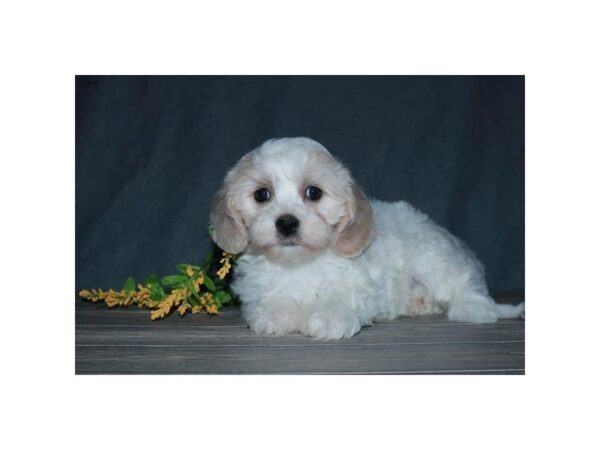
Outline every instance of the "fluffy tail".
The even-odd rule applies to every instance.
[[[496,303],[496,311],[499,318],[515,318],[524,317],[524,302],[517,305],[504,304],[500,304]]]

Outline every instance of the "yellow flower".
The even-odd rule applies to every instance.
[[[153,320],[164,317],[169,314],[172,308],[177,305],[185,298],[189,295],[189,291],[185,288],[175,290],[165,299],[159,304],[158,308],[154,310],[151,314],[151,319]]]
[[[182,300],[189,297],[191,293],[188,288],[181,288],[179,289],[175,289],[167,298],[167,300],[171,299],[172,304],[176,306],[180,304]]]
[[[105,302],[107,306],[111,308],[118,305],[119,303],[119,299],[116,297],[112,295],[110,295],[105,298]]]
[[[200,303],[202,306],[206,306],[211,304],[213,301],[213,297],[211,293],[207,292],[202,295],[200,299]]]
[[[204,282],[204,276],[201,272],[200,275],[192,281],[193,286],[195,287],[196,291],[199,291],[201,286]]]
[[[231,264],[231,260],[235,259],[235,255],[225,252],[223,252],[223,257],[222,257],[219,262],[223,265],[222,266],[217,272],[218,277],[222,280],[226,277],[228,273],[229,273],[232,266]]]
[[[182,316],[186,313],[189,308],[189,305],[186,303],[185,303],[180,306],[179,306],[177,310],[180,315],[181,316]]]
[[[222,280],[224,279],[229,272],[231,268],[231,264],[229,260],[227,259],[222,259],[221,262],[223,262],[223,265],[217,272],[218,277]]]
[[[200,292],[205,280],[205,275],[202,270],[194,270],[192,266],[186,265],[184,273],[190,278],[192,285],[172,290],[168,296],[161,300],[152,300],[150,289],[139,283],[135,291],[116,291],[112,288],[105,292],[101,289],[84,289],[79,292],[80,297],[95,303],[102,301],[109,307],[138,305],[136,306],[151,309],[151,320],[161,319],[167,316],[176,308],[181,317],[190,311],[195,314],[205,311],[210,314],[218,314],[218,309],[213,296],[210,292]],[[222,280],[231,272],[232,263],[238,256],[223,251],[220,261],[221,266],[217,272],[218,277]],[[200,295],[199,304],[191,306],[190,299],[191,295]]]
[[[159,318],[163,318],[164,317],[164,313],[161,309],[157,309],[157,310],[152,311],[151,316],[151,320],[155,320]]]

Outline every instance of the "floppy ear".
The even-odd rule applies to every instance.
[[[247,247],[247,233],[241,217],[240,213],[232,207],[232,199],[229,193],[229,187],[230,183],[226,180],[224,186],[216,194],[213,200],[212,208],[210,218],[213,229],[211,236],[214,241],[220,248],[229,253],[236,254],[240,253]]]
[[[348,203],[346,215],[340,221],[335,230],[332,243],[332,249],[338,255],[351,258],[359,255],[368,245],[370,241],[373,229],[373,218],[371,206],[366,196],[356,184],[353,184],[351,197]]]

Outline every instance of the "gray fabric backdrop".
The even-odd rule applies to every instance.
[[[176,262],[193,262],[201,259],[210,244],[206,231],[211,198],[225,173],[242,155],[270,137],[308,136],[321,142],[349,167],[368,196],[386,200],[403,199],[409,201],[468,243],[486,265],[488,283],[493,290],[524,290],[524,76],[445,77],[399,76],[388,77],[208,76],[189,77],[81,76],[75,78],[76,98],[76,290],[86,287],[119,287],[128,274],[140,279],[151,273],[172,273]]]

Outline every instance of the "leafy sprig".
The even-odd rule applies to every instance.
[[[223,252],[219,262],[220,268],[215,272],[216,278],[210,276],[214,255],[211,251],[207,256],[202,266],[183,263],[175,265],[180,274],[168,275],[161,278],[155,275],[151,275],[145,279],[144,284],[137,284],[134,278],[129,276],[119,291],[112,289],[105,291],[101,289],[85,289],[79,292],[79,296],[94,303],[103,302],[110,308],[118,306],[125,307],[132,305],[148,308],[151,312],[150,316],[152,320],[161,319],[167,316],[176,308],[177,312],[182,316],[189,312],[196,314],[204,311],[209,314],[217,314],[223,305],[228,303],[234,298],[228,287],[227,277],[230,273],[236,255]]]

